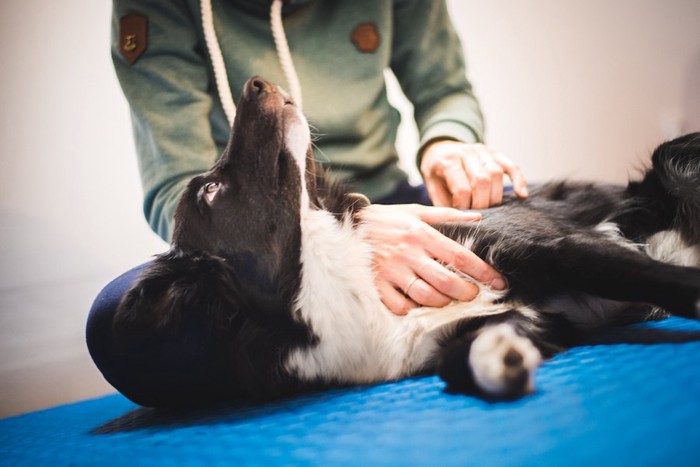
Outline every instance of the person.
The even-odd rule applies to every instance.
[[[152,229],[167,241],[171,237],[175,204],[190,177],[207,170],[224,150],[235,110],[233,95],[251,75],[260,75],[287,88],[316,130],[316,158],[330,168],[330,173],[369,197],[373,204],[361,212],[373,250],[376,285],[388,310],[399,315],[418,305],[441,307],[453,300],[472,300],[479,288],[456,273],[453,268],[497,289],[505,288],[503,277],[469,250],[438,233],[429,223],[475,220],[475,214],[464,209],[482,209],[502,202],[504,173],[511,179],[516,195],[527,197],[527,186],[519,167],[504,155],[483,144],[483,117],[467,77],[462,48],[444,1],[422,0],[347,1],[307,0],[226,0],[113,0],[112,53],[116,73],[130,107],[144,193],[144,213]],[[111,384],[135,401],[144,405],[174,405],[222,396],[227,382],[220,375],[221,358],[211,356],[223,349],[223,343],[204,343],[195,329],[186,330],[187,338],[170,336],[162,341],[127,342],[111,333],[111,319],[121,297],[145,264],[111,282],[96,299],[88,319],[87,342],[94,361]],[[425,184],[411,187],[406,173],[400,168],[394,144],[401,116],[388,102],[384,71],[391,68],[412,104],[421,140],[416,160]]]

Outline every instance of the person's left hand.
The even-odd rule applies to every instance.
[[[420,168],[429,195],[434,205],[464,209],[482,209],[501,204],[503,196],[503,176],[507,175],[512,182],[515,194],[522,199],[528,196],[527,184],[519,167],[504,155],[482,144],[467,144],[451,140],[440,140],[432,143],[424,150]]]

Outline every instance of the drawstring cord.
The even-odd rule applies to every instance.
[[[223,57],[214,26],[212,5],[210,0],[201,0],[200,4],[203,29],[206,46],[211,59],[217,91],[225,114],[231,127],[235,118],[236,108],[231,91]],[[289,91],[297,106],[302,108],[302,99],[300,83],[293,62],[283,26],[282,17],[282,0],[273,0],[270,9],[270,25],[279,61],[289,88]]]
[[[201,0],[200,4],[203,29],[206,46],[210,56],[212,64],[216,86],[223,109],[231,127],[236,114],[236,108],[231,91],[223,57],[214,27],[212,6],[211,5],[211,0]]]
[[[296,105],[301,109],[302,107],[302,99],[300,83],[294,66],[282,22],[282,0],[273,0],[271,7],[270,14],[271,29],[279,61],[284,73],[285,78],[289,87],[289,91]]]

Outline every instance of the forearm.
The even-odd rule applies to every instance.
[[[115,0],[113,14],[112,57],[119,82],[130,105],[134,137],[144,195],[144,213],[153,230],[167,241],[172,233],[172,225],[175,206],[187,180],[194,174],[204,172],[212,165],[220,150],[212,135],[211,115],[214,111],[211,97],[207,93],[209,78],[205,59],[200,55],[193,14],[183,2],[170,2]],[[129,62],[120,51],[120,19],[127,14],[137,14],[146,17],[148,22],[147,47],[137,60]]]
[[[481,109],[466,75],[466,68],[462,46],[450,20],[446,5],[443,1],[413,0],[394,1],[394,27],[392,67],[406,95],[414,105],[416,122],[420,133],[420,143],[421,151],[429,142],[441,139],[450,139],[466,143],[482,142],[484,127]]]

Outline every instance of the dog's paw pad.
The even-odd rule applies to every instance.
[[[491,396],[504,398],[519,397],[534,391],[534,374],[541,362],[541,354],[529,339],[516,334],[515,330],[509,324],[502,324],[484,329],[474,341],[471,347],[468,360],[476,383],[482,391]]]

